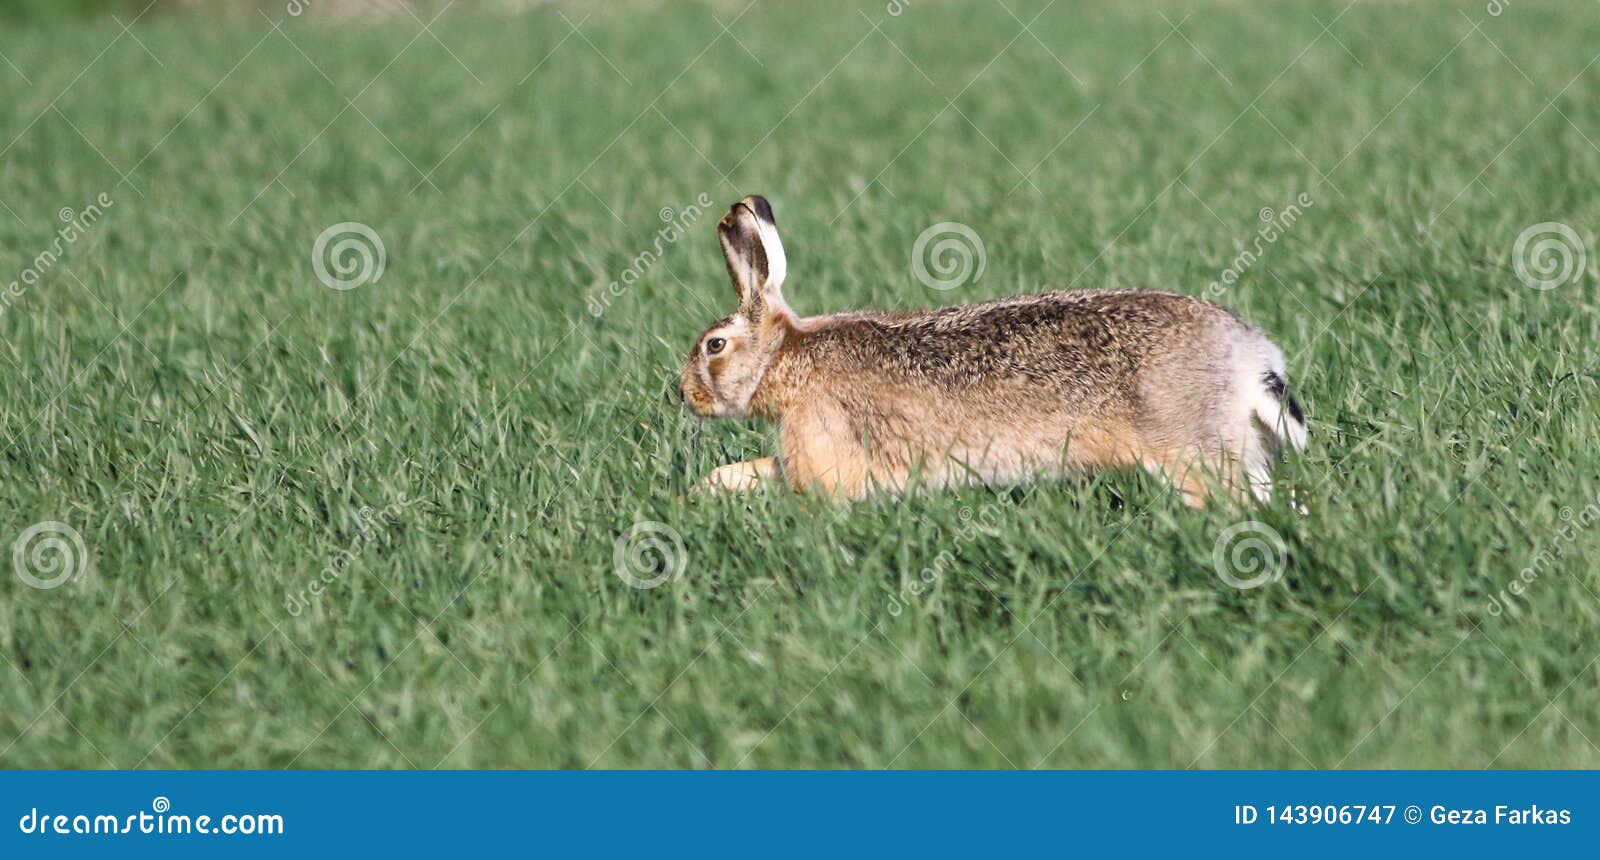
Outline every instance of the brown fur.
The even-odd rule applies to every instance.
[[[1262,334],[1219,306],[1191,297],[1145,290],[1053,292],[920,312],[858,312],[802,319],[791,312],[780,293],[786,265],[769,206],[759,198],[746,198],[718,225],[740,303],[739,311],[709,328],[697,343],[680,380],[684,400],[700,416],[757,416],[779,424],[780,454],[777,463],[726,466],[707,480],[711,486],[743,490],[760,476],[780,472],[791,487],[856,498],[876,490],[899,492],[917,483],[935,488],[968,483],[1004,483],[1073,471],[1137,465],[1169,477],[1193,505],[1205,501],[1210,474],[1241,490],[1240,466],[1256,456],[1261,437],[1248,412],[1240,414],[1240,360],[1281,363],[1281,355]],[[717,355],[706,354],[713,337],[728,343]]]

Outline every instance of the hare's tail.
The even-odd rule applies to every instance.
[[[1285,380],[1280,371],[1269,369],[1261,373],[1257,386],[1258,392],[1252,403],[1252,414],[1266,432],[1271,434],[1279,447],[1286,445],[1296,451],[1304,450],[1308,440],[1308,428],[1302,406],[1295,397],[1287,392]]]
[[[1244,401],[1245,419],[1248,423],[1243,441],[1243,467],[1250,490],[1260,501],[1266,501],[1271,495],[1273,466],[1287,449],[1304,450],[1308,440],[1308,428],[1305,413],[1300,403],[1287,389],[1284,360],[1281,351],[1263,337],[1259,343],[1259,350],[1250,350],[1253,360],[1237,370],[1239,377],[1235,384]]]

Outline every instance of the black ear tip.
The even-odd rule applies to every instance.
[[[768,223],[775,224],[775,219],[769,201],[762,195],[749,195],[742,199],[735,207],[742,206],[746,207],[759,219]]]

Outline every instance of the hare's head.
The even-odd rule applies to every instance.
[[[717,226],[727,268],[739,302],[735,312],[711,325],[696,339],[680,379],[680,391],[685,402],[695,414],[705,417],[743,417],[750,414],[751,401],[767,369],[790,330],[793,317],[780,291],[786,274],[786,259],[769,203],[762,196],[748,196],[733,206]]]

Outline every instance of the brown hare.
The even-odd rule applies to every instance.
[[[681,398],[702,417],[759,417],[779,424],[780,456],[722,466],[705,478],[703,488],[745,490],[778,476],[797,490],[818,490],[839,497],[976,483],[1001,484],[1092,469],[1138,466],[1170,479],[1190,505],[1202,505],[1217,485],[1235,497],[1269,498],[1272,465],[1285,446],[1304,449],[1308,429],[1301,405],[1287,392],[1284,357],[1267,336],[1221,306],[1189,296],[1138,290],[1052,292],[933,310],[902,312],[860,311],[800,318],[789,308],[782,293],[787,261],[768,201],[753,195],[734,205],[717,227],[738,302],[737,311],[713,324],[697,339],[680,377]]]

